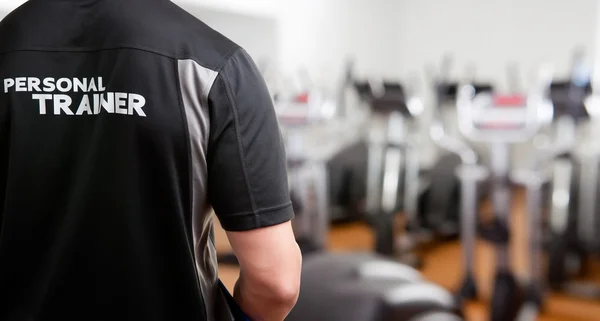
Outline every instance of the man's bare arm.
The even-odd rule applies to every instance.
[[[302,259],[299,247],[295,240],[290,221],[279,225],[243,232],[226,232],[232,248],[240,263],[241,271],[234,293],[234,297],[245,313],[254,321],[283,321],[297,301],[299,291]]]

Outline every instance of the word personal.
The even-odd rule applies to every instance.
[[[18,78],[4,78],[4,93],[17,92],[32,93],[32,100],[36,101],[41,115],[51,114],[58,115],[97,115],[103,112],[114,114],[146,116],[143,110],[147,100],[141,95],[133,93],[107,92],[102,77],[92,78],[45,78],[22,77]],[[82,93],[81,98],[74,101],[71,93]]]

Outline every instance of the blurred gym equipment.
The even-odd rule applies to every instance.
[[[344,147],[327,162],[330,179],[330,194],[332,209],[330,215],[330,220],[335,223],[341,223],[364,220],[365,216],[364,201],[366,190],[366,183],[367,154],[365,142],[363,138],[367,129],[368,121],[366,108],[361,108],[359,102],[348,98],[355,92],[354,79],[354,64],[352,59],[346,59],[344,71],[339,81],[340,85],[336,91],[338,110],[337,117],[346,121],[349,125],[346,131],[352,135],[358,134],[361,138],[357,141]],[[340,135],[347,135],[343,131]]]
[[[546,115],[553,105],[547,97],[548,90],[551,80],[551,74],[542,69],[539,77],[527,96],[517,95],[500,95],[487,92],[477,94],[473,86],[467,85],[460,87],[457,102],[459,127],[462,134],[470,140],[488,144],[490,148],[490,170],[492,187],[491,193],[494,216],[492,223],[481,229],[481,236],[495,245],[496,249],[496,275],[490,309],[490,321],[512,321],[516,319],[524,301],[524,296],[511,268],[509,257],[509,247],[510,235],[509,224],[511,197],[510,168],[511,164],[510,150],[511,144],[527,141],[536,134],[541,127],[544,119],[541,115]]]
[[[570,154],[555,159],[553,166],[552,189],[550,220],[550,238],[548,250],[548,278],[550,286],[554,289],[577,296],[595,299],[600,299],[600,288],[597,284],[569,280],[574,276],[584,276],[586,263],[594,253],[598,253],[598,245],[597,234],[600,230],[597,219],[598,215],[597,205],[598,199],[598,152],[595,132],[597,124],[597,110],[593,100],[594,95],[590,96],[591,86],[591,67],[586,62],[584,52],[576,51],[574,58],[570,82],[558,83],[553,86],[556,112],[562,116],[557,123],[557,131],[556,136],[570,143]],[[587,124],[589,129],[588,135],[580,135],[581,129],[576,125]],[[583,143],[576,146],[576,142]]]
[[[416,267],[420,264],[418,258],[411,250],[410,245],[404,246],[395,233],[396,229],[396,215],[403,207],[409,226],[417,217],[419,194],[419,153],[415,118],[422,112],[422,102],[415,96],[405,92],[404,88],[401,84],[370,80],[364,98],[368,101],[371,111],[369,130],[367,141],[368,156],[366,206],[366,212],[376,231],[376,251],[381,254],[397,258],[402,262]]]
[[[461,214],[464,210],[460,208],[461,200],[465,197],[462,192],[471,192],[471,190],[463,190],[462,186],[461,175],[457,175],[457,168],[464,166],[475,166],[478,162],[478,156],[475,151],[463,142],[455,138],[448,125],[452,123],[458,123],[456,117],[456,103],[458,83],[449,81],[449,76],[452,63],[452,56],[448,54],[443,57],[441,65],[436,73],[432,67],[427,71],[435,92],[434,110],[430,127],[430,137],[441,152],[439,158],[427,175],[429,186],[421,213],[423,225],[438,237],[450,238],[458,235],[462,221]],[[472,83],[477,93],[488,92],[492,90],[492,86],[484,83]],[[476,188],[475,203],[484,193],[482,188]]]
[[[319,254],[310,257],[304,261],[299,301],[286,320],[293,321],[404,321],[434,320],[439,321],[460,321],[464,320],[453,296],[442,288],[422,279],[418,271],[406,266],[375,255],[365,254]]]
[[[510,174],[511,181],[526,187],[526,228],[528,239],[528,265],[523,282],[524,286],[523,303],[516,320],[521,321],[531,321],[536,320],[544,305],[546,296],[542,262],[544,238],[543,233],[544,229],[543,218],[543,186],[547,183],[549,176],[542,164],[562,153],[569,146],[545,144],[548,140],[539,140],[543,136],[538,133],[551,123],[554,115],[554,106],[548,101],[538,112],[539,131],[532,141],[534,152],[530,166],[514,171]],[[542,64],[539,78],[547,81],[538,81],[535,90],[542,94],[546,95],[552,78],[552,67]],[[510,64],[507,69],[511,93],[518,94],[520,87],[517,82],[519,78],[517,64]]]
[[[313,96],[309,93],[302,94],[293,101],[284,106],[279,107],[279,118],[287,151],[288,161],[288,170],[290,174],[290,189],[292,194],[296,216],[294,227],[298,243],[305,254],[323,249],[326,242],[330,219],[330,214],[333,209],[333,205],[330,198],[331,192],[331,178],[328,163],[331,159],[346,147],[361,139],[360,131],[340,117],[335,101],[322,101],[320,96]]]
[[[307,320],[324,321],[372,320],[409,321],[435,315],[440,321],[461,320],[461,312],[452,295],[443,289],[422,279],[419,272],[409,267],[375,255],[365,254],[333,254],[321,251],[325,245],[329,223],[328,214],[332,206],[328,197],[330,193],[329,174],[326,163],[343,148],[361,138],[360,131],[352,128],[342,121],[336,125],[336,120],[344,119],[336,113],[329,115],[323,103],[313,101],[316,110],[305,109],[304,117],[299,117],[301,111],[291,111],[295,108],[304,108],[293,104],[278,109],[288,152],[291,189],[295,199],[297,216],[293,224],[297,239],[304,253],[301,292],[298,303],[286,320],[293,321]],[[311,101],[310,96],[294,100],[299,102]]]
[[[454,170],[450,179],[454,180],[457,176],[461,183],[455,185],[460,185],[459,193],[451,193],[460,195],[460,200],[451,202],[460,204],[460,233],[463,250],[463,258],[465,265],[465,270],[461,287],[459,291],[459,297],[463,299],[475,299],[477,295],[477,288],[474,276],[473,256],[476,237],[477,215],[479,206],[478,195],[478,185],[488,177],[487,169],[480,164],[477,153],[465,142],[458,138],[448,134],[443,117],[443,105],[449,97],[449,92],[453,91],[455,95],[459,84],[450,84],[448,80],[451,61],[451,56],[445,56],[440,70],[435,79],[436,86],[437,100],[430,129],[431,139],[441,148],[455,156],[459,157],[460,162],[458,166],[451,165]],[[445,215],[440,215],[441,211],[447,211],[447,208],[439,207],[437,214],[440,223]],[[437,198],[444,197],[440,190],[440,196],[431,198],[429,202],[435,202]],[[445,201],[446,206],[456,206]],[[451,186],[446,188],[452,190],[457,187]],[[479,89],[479,93],[487,91]],[[431,193],[430,197],[436,195]],[[432,187],[432,193],[435,187]]]

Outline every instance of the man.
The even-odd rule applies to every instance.
[[[5,18],[0,25],[0,208],[0,321],[134,320],[138,321],[231,320],[225,296],[219,289],[210,210],[212,205],[241,264],[241,274],[235,290],[234,298],[251,320],[282,321],[298,298],[301,257],[289,223],[293,216],[287,185],[285,155],[271,99],[257,68],[244,50],[167,0],[31,0]]]

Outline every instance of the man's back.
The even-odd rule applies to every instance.
[[[286,222],[293,216],[285,186],[285,163],[281,161],[283,150],[276,128],[258,131],[255,127],[276,124],[271,107],[260,111],[261,121],[241,101],[250,98],[268,105],[268,93],[260,87],[240,86],[240,79],[247,78],[249,83],[263,81],[245,51],[167,0],[31,0],[0,23],[0,78],[4,90],[0,94],[0,275],[0,321],[47,320],[225,320],[222,297],[218,294],[214,245],[210,243],[211,219],[206,211],[212,203],[225,229],[242,231]],[[272,156],[246,152],[252,144],[267,144]],[[270,216],[257,215],[270,210]]]

